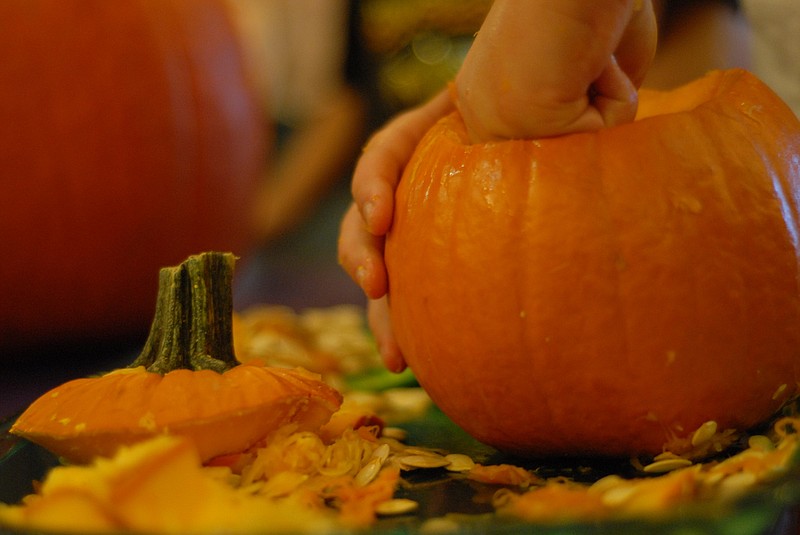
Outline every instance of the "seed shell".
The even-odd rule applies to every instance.
[[[664,473],[689,466],[693,464],[689,459],[678,458],[676,459],[665,459],[653,462],[643,467],[645,473]]]
[[[376,506],[375,511],[378,514],[382,516],[390,516],[406,514],[416,511],[419,507],[419,503],[413,500],[402,498],[396,498],[381,503]]]
[[[394,439],[400,441],[404,441],[407,437],[407,433],[404,429],[396,427],[384,427],[381,433],[382,437]]]
[[[365,486],[375,479],[380,471],[383,463],[380,459],[376,458],[371,460],[361,468],[354,478],[354,482],[359,486]]]
[[[428,469],[433,468],[441,468],[449,465],[450,461],[441,456],[435,455],[406,455],[399,458],[401,465],[405,467],[416,468],[424,468]]]
[[[697,446],[709,442],[713,438],[717,431],[717,423],[713,419],[702,424],[693,434],[691,440],[692,446]]]
[[[446,467],[447,471],[458,472],[465,472],[471,470],[475,465],[473,459],[466,455],[462,454],[450,454],[445,456],[445,458],[449,463]]]

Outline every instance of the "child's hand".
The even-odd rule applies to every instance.
[[[387,368],[401,372],[405,364],[392,334],[385,295],[387,291],[387,275],[383,255],[384,237],[391,224],[394,204],[394,192],[406,164],[424,133],[441,117],[453,109],[449,95],[444,91],[426,104],[398,116],[372,137],[357,164],[352,181],[352,192],[355,202],[351,205],[342,222],[338,246],[340,263],[370,299],[368,315],[370,325]]]
[[[651,0],[496,0],[491,9],[455,81],[457,104],[474,142],[498,139],[546,137],[580,131],[594,130],[632,120],[636,111],[636,89],[641,83],[655,50],[656,26]],[[427,104],[399,116],[372,137],[356,167],[352,184],[354,203],[343,219],[339,241],[339,262],[370,298],[368,318],[387,368],[400,372],[406,364],[391,332],[387,299],[388,281],[383,255],[384,237],[392,222],[395,189],[405,166],[422,136],[434,122],[452,109],[449,95],[444,91]]]
[[[653,7],[649,0],[609,0],[601,2],[582,0],[496,0],[488,14],[456,78],[458,107],[474,142],[496,139],[536,138],[597,129],[633,120],[636,112],[637,90],[655,53],[657,29]]]

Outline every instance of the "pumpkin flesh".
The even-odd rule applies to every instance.
[[[752,76],[742,71],[717,72],[673,93],[642,93],[640,119],[619,127],[549,139],[508,141],[469,145],[461,118],[455,113],[436,124],[420,144],[398,187],[394,222],[386,246],[393,328],[407,361],[436,404],[475,438],[501,449],[525,455],[622,455],[657,454],[674,438],[687,436],[709,419],[724,428],[744,430],[766,419],[796,392],[800,365],[800,290],[798,286],[798,219],[800,196],[800,124],[784,104]]]

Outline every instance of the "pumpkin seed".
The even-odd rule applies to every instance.
[[[781,384],[777,389],[773,395],[772,398],[773,400],[777,400],[786,389],[788,385],[786,384]]]
[[[402,498],[396,498],[380,503],[375,507],[375,511],[378,515],[385,516],[390,516],[406,514],[416,511],[419,507],[419,503],[413,500]]]
[[[713,420],[709,420],[701,425],[693,434],[691,440],[692,446],[697,446],[709,442],[713,438],[717,431],[717,423]]]
[[[666,451],[662,453],[657,455],[652,460],[657,461],[669,459],[674,459],[681,458],[681,457],[669,451]]]
[[[384,443],[377,447],[373,452],[371,456],[372,459],[380,460],[381,464],[387,460],[390,453],[390,447],[388,443]]]
[[[355,484],[359,486],[366,486],[376,478],[381,469],[383,462],[377,458],[370,461],[360,469],[354,478]]]
[[[451,518],[439,517],[431,518],[425,521],[420,527],[419,531],[423,534],[431,534],[454,533],[461,531],[461,527],[458,522]]]
[[[404,450],[404,455],[415,455],[430,456],[439,457],[445,454],[445,452],[441,453],[432,449],[416,446],[407,446]]]
[[[643,467],[645,473],[664,473],[689,466],[693,464],[689,459],[677,458],[675,459],[665,459],[653,462]]]
[[[407,433],[404,429],[396,427],[383,427],[381,434],[382,437],[394,439],[400,441],[404,441],[407,437]]]
[[[771,451],[775,449],[773,442],[765,435],[753,435],[748,438],[748,447],[755,450],[764,451]]]
[[[449,465],[450,461],[441,456],[435,455],[406,455],[399,458],[402,467],[431,469],[429,468],[441,468]]]
[[[446,467],[447,471],[458,472],[465,472],[471,470],[475,465],[473,459],[466,455],[462,454],[449,454],[444,457],[449,463]]]

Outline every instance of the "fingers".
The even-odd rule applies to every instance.
[[[638,7],[634,5],[632,14],[617,48],[599,77],[592,84],[594,95],[590,104],[599,112],[604,126],[610,127],[634,120],[638,102],[637,89],[641,84],[655,54],[657,35],[657,25],[651,0],[640,0]]]
[[[351,188],[355,202],[346,213],[341,224],[338,249],[340,264],[370,298],[378,298],[386,294],[388,282],[383,256],[383,237],[390,228],[394,209],[394,191],[406,165],[421,138],[434,123],[453,108],[446,90],[441,93],[422,106],[400,115],[375,134],[366,147],[355,168]]]
[[[435,97],[421,106],[399,115],[373,136],[365,147],[364,151],[355,168],[352,183],[352,194],[364,220],[367,230],[377,236],[384,235],[390,227],[393,213],[394,191],[406,165],[420,140],[431,126],[453,108],[447,91],[442,91]]]
[[[380,298],[387,293],[388,282],[385,264],[383,258],[383,236],[376,236],[367,230],[357,206],[354,202],[344,216],[341,225],[338,244],[338,258],[340,264],[350,276],[362,289],[367,296],[372,299]]]
[[[635,1],[631,17],[616,49],[614,55],[620,68],[637,88],[641,85],[650,66],[655,56],[658,36],[658,25],[652,0],[640,0],[637,6]]]
[[[377,300],[373,300],[368,303],[368,310],[367,315],[369,325],[375,337],[378,349],[380,353],[385,366],[389,370],[398,373],[402,371],[406,368],[406,363],[399,347],[394,337],[391,324],[388,301],[387,296]]]
[[[393,335],[389,313],[386,270],[381,251],[383,238],[374,236],[366,230],[356,205],[352,204],[343,219],[339,242],[339,257],[341,265],[361,287],[370,299],[368,303],[367,317],[370,328],[375,338],[378,349],[386,368],[394,372],[401,372],[407,367],[401,351]]]
[[[590,103],[599,113],[604,126],[609,127],[633,121],[636,114],[638,99],[636,88],[631,79],[623,72],[613,56],[606,68],[592,85],[594,92]]]
[[[502,139],[551,137],[574,132],[596,130],[608,124],[607,118],[618,125],[617,118],[631,117],[629,89],[630,84],[622,84],[616,74],[624,73],[635,86],[639,85],[654,54],[656,31],[652,0],[619,0],[603,2],[587,2],[583,0],[495,0],[456,78],[458,105],[472,141],[479,142]],[[599,91],[601,99],[594,100]]]
[[[404,167],[399,157],[387,142],[380,142],[373,146],[374,142],[386,131],[382,130],[368,144],[358,162],[354,171],[351,187],[352,194],[367,231],[374,235],[384,235],[390,227],[393,212],[394,190]]]

